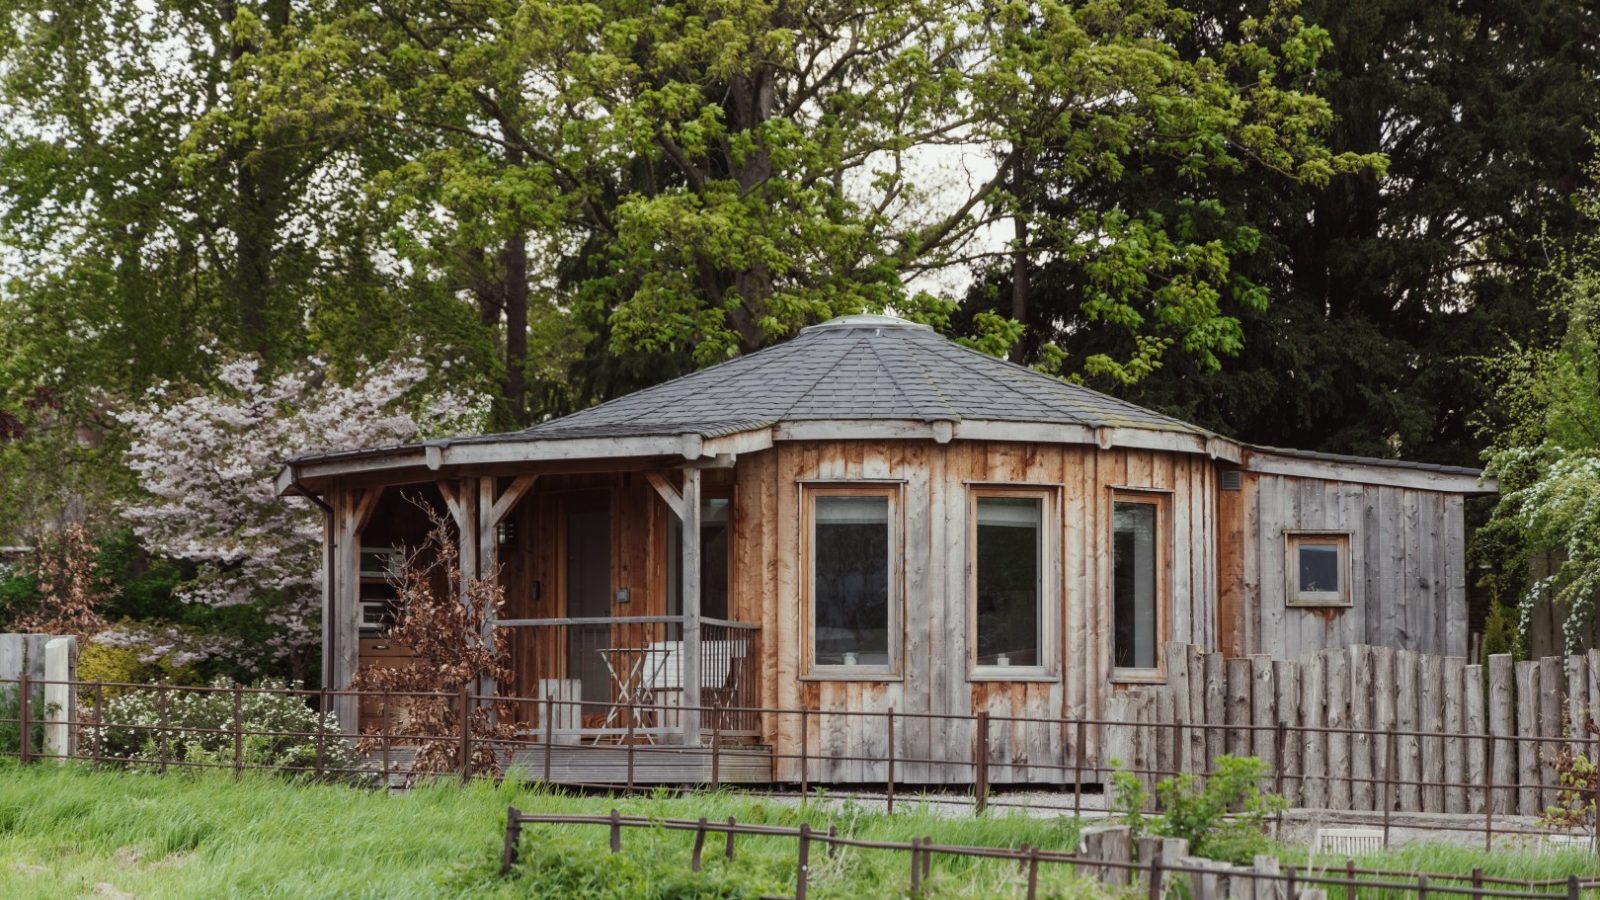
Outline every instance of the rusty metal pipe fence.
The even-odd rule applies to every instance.
[[[507,813],[500,874],[509,874],[520,860],[520,839],[525,825],[604,825],[609,831],[609,852],[621,853],[624,829],[694,832],[690,866],[693,872],[702,871],[708,836],[724,835],[723,855],[731,862],[736,857],[736,836],[777,837],[796,841],[796,900],[808,897],[812,845],[820,845],[830,858],[840,848],[909,853],[909,890],[914,897],[929,876],[935,856],[1015,862],[1026,877],[1026,896],[1031,900],[1038,896],[1040,868],[1045,865],[1066,865],[1075,870],[1086,869],[1101,879],[1120,885],[1142,881],[1153,900],[1163,897],[1173,877],[1216,875],[1218,869],[1194,867],[1163,859],[1159,850],[1145,862],[1107,859],[1028,846],[1010,847],[936,844],[931,837],[902,842],[862,839],[839,835],[833,827],[821,832],[804,823],[794,828],[761,824],[740,824],[732,816],[726,822],[625,816],[615,808],[607,815],[525,813],[511,806]],[[1352,900],[1362,891],[1438,896],[1511,900],[1573,900],[1600,886],[1600,879],[1565,878],[1524,881],[1487,877],[1478,870],[1469,875],[1445,873],[1410,873],[1358,868],[1351,863],[1330,874],[1328,870],[1290,866],[1279,872],[1250,871],[1235,874],[1254,883],[1257,896],[1301,897],[1306,890],[1319,890],[1327,897],[1342,893]]]
[[[784,734],[785,746],[759,749],[784,776],[760,786],[736,785],[750,794],[812,797],[820,784],[849,784],[857,791],[827,790],[828,797],[882,802],[891,814],[906,785],[970,790],[964,797],[919,793],[917,803],[970,805],[978,816],[991,807],[1057,811],[1080,816],[1087,811],[1081,786],[1101,785],[1113,771],[1102,752],[1119,729],[1170,730],[1173,765],[1122,767],[1148,783],[1185,772],[1203,779],[1213,774],[1213,759],[1186,752],[1192,732],[1242,737],[1247,747],[1262,735],[1276,743],[1278,760],[1287,741],[1334,734],[1382,740],[1384,765],[1370,776],[1340,775],[1342,781],[1372,785],[1381,820],[1386,848],[1394,827],[1481,833],[1487,850],[1497,836],[1541,837],[1574,832],[1524,826],[1501,820],[1494,801],[1500,792],[1534,791],[1600,807],[1600,784],[1579,794],[1571,784],[1520,781],[1497,783],[1493,775],[1496,744],[1572,746],[1577,738],[1487,735],[1451,732],[1321,726],[1126,722],[1097,718],[1051,718],[885,711],[797,709],[730,705],[702,706],[700,744],[653,743],[664,738],[658,729],[611,728],[595,735],[572,734],[555,727],[589,709],[615,710],[623,725],[684,711],[685,706],[481,695],[468,690],[421,692],[161,685],[33,679],[0,679],[0,696],[15,689],[17,715],[0,719],[24,736],[17,747],[0,750],[24,763],[67,755],[36,750],[27,736],[38,726],[68,726],[79,733],[74,759],[103,764],[185,769],[258,770],[381,781],[406,774],[405,751],[429,744],[450,745],[463,778],[479,744],[490,745],[499,759],[531,781],[550,783],[553,757],[576,747],[613,747],[625,752],[624,777],[602,782],[562,781],[565,786],[609,790],[638,788],[640,764],[653,758],[689,756],[709,761],[709,776],[696,786],[733,787],[720,777],[730,752],[752,750],[763,735]],[[446,700],[459,712],[479,705],[513,712],[524,724],[515,738],[484,738],[472,732],[467,714],[454,717],[459,726],[447,734],[412,734],[393,730],[393,721],[413,699]],[[1481,781],[1467,782],[1402,777],[1395,762],[1402,741],[1482,741],[1485,757]],[[311,732],[248,727],[242,716],[243,700],[253,694],[295,697],[321,713]],[[1049,761],[995,757],[997,731],[1021,725],[1055,728],[1062,735],[1059,758]],[[313,742],[317,752],[309,765],[262,765],[246,761],[245,746],[250,738],[290,738]],[[232,721],[203,726],[165,720],[172,698],[206,694],[232,697]],[[822,737],[843,718],[877,722],[886,738],[879,754],[828,750]],[[931,734],[935,723],[971,728],[971,741],[961,759],[935,753],[930,739],[920,753],[905,750],[912,723]],[[1444,811],[1427,808],[1425,787],[1459,788],[1473,792],[1475,813],[1396,823],[1397,815]],[[156,723],[115,722],[104,719],[109,694],[139,693],[156,698]],[[329,714],[344,699],[378,705],[383,725],[355,734],[329,724]],[[148,733],[155,758],[107,752],[106,734],[118,730]],[[232,759],[188,760],[175,751],[188,739],[225,738]],[[41,709],[32,689],[66,684],[75,700],[67,711]],[[1270,765],[1259,787],[1279,794],[1310,776]],[[329,750],[361,740],[370,748],[354,765],[336,765]],[[1015,801],[993,791],[999,785],[1063,794]],[[1416,805],[1401,809],[1400,791],[1418,788]],[[1590,735],[1585,744],[1591,759],[1600,760],[1600,738]],[[914,779],[906,774],[918,767],[939,778]],[[1597,846],[1592,830],[1581,833],[1592,849]],[[1091,759],[1084,750],[1095,745],[1103,750]],[[1332,811],[1332,817],[1363,811]]]

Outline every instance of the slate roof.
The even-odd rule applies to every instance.
[[[956,344],[925,326],[889,316],[848,316],[806,328],[789,341],[519,432],[483,439],[551,439],[693,433],[710,437],[787,422],[828,420],[999,421],[1141,429],[1208,435],[1207,430]]]

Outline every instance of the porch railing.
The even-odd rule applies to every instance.
[[[506,686],[506,692],[538,701],[553,699],[560,711],[552,733],[564,740],[637,740],[662,742],[682,733],[684,723],[686,655],[692,651],[685,639],[683,616],[632,616],[503,620],[498,627],[515,629],[513,663],[519,682]],[[748,623],[702,618],[699,645],[700,705],[714,721],[702,717],[699,728],[737,738],[758,736],[760,720],[748,710],[758,706],[759,627]],[[535,705],[517,704],[518,721],[544,729]]]

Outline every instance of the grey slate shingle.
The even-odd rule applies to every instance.
[[[826,420],[1005,421],[1097,427],[1126,427],[1206,435],[1206,430],[955,344],[928,328],[890,317],[854,315],[807,328],[790,341],[519,432],[494,438],[550,439],[692,433],[708,436],[784,422]]]

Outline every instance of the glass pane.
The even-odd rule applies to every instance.
[[[1114,506],[1113,549],[1114,665],[1123,668],[1153,668],[1157,667],[1156,553],[1156,505],[1147,503],[1117,502]]]
[[[729,573],[730,567],[729,517],[730,501],[725,498],[703,500],[701,513],[702,593],[701,615],[721,619],[728,618]]]
[[[977,663],[981,666],[1040,666],[1039,636],[1042,505],[1038,499],[993,497],[977,500],[976,547],[976,599]]]
[[[815,632],[814,658],[817,665],[889,666],[889,548],[888,497],[817,496],[814,503],[813,560]]]
[[[1338,592],[1340,588],[1338,583],[1339,569],[1338,559],[1339,551],[1338,545],[1333,543],[1300,543],[1298,547],[1299,591],[1303,593],[1316,592]]]
[[[726,620],[728,612],[730,558],[729,527],[731,501],[725,498],[709,498],[702,501],[701,522],[701,615]],[[675,513],[667,516],[667,615],[680,615],[682,610],[681,541],[682,525]]]

